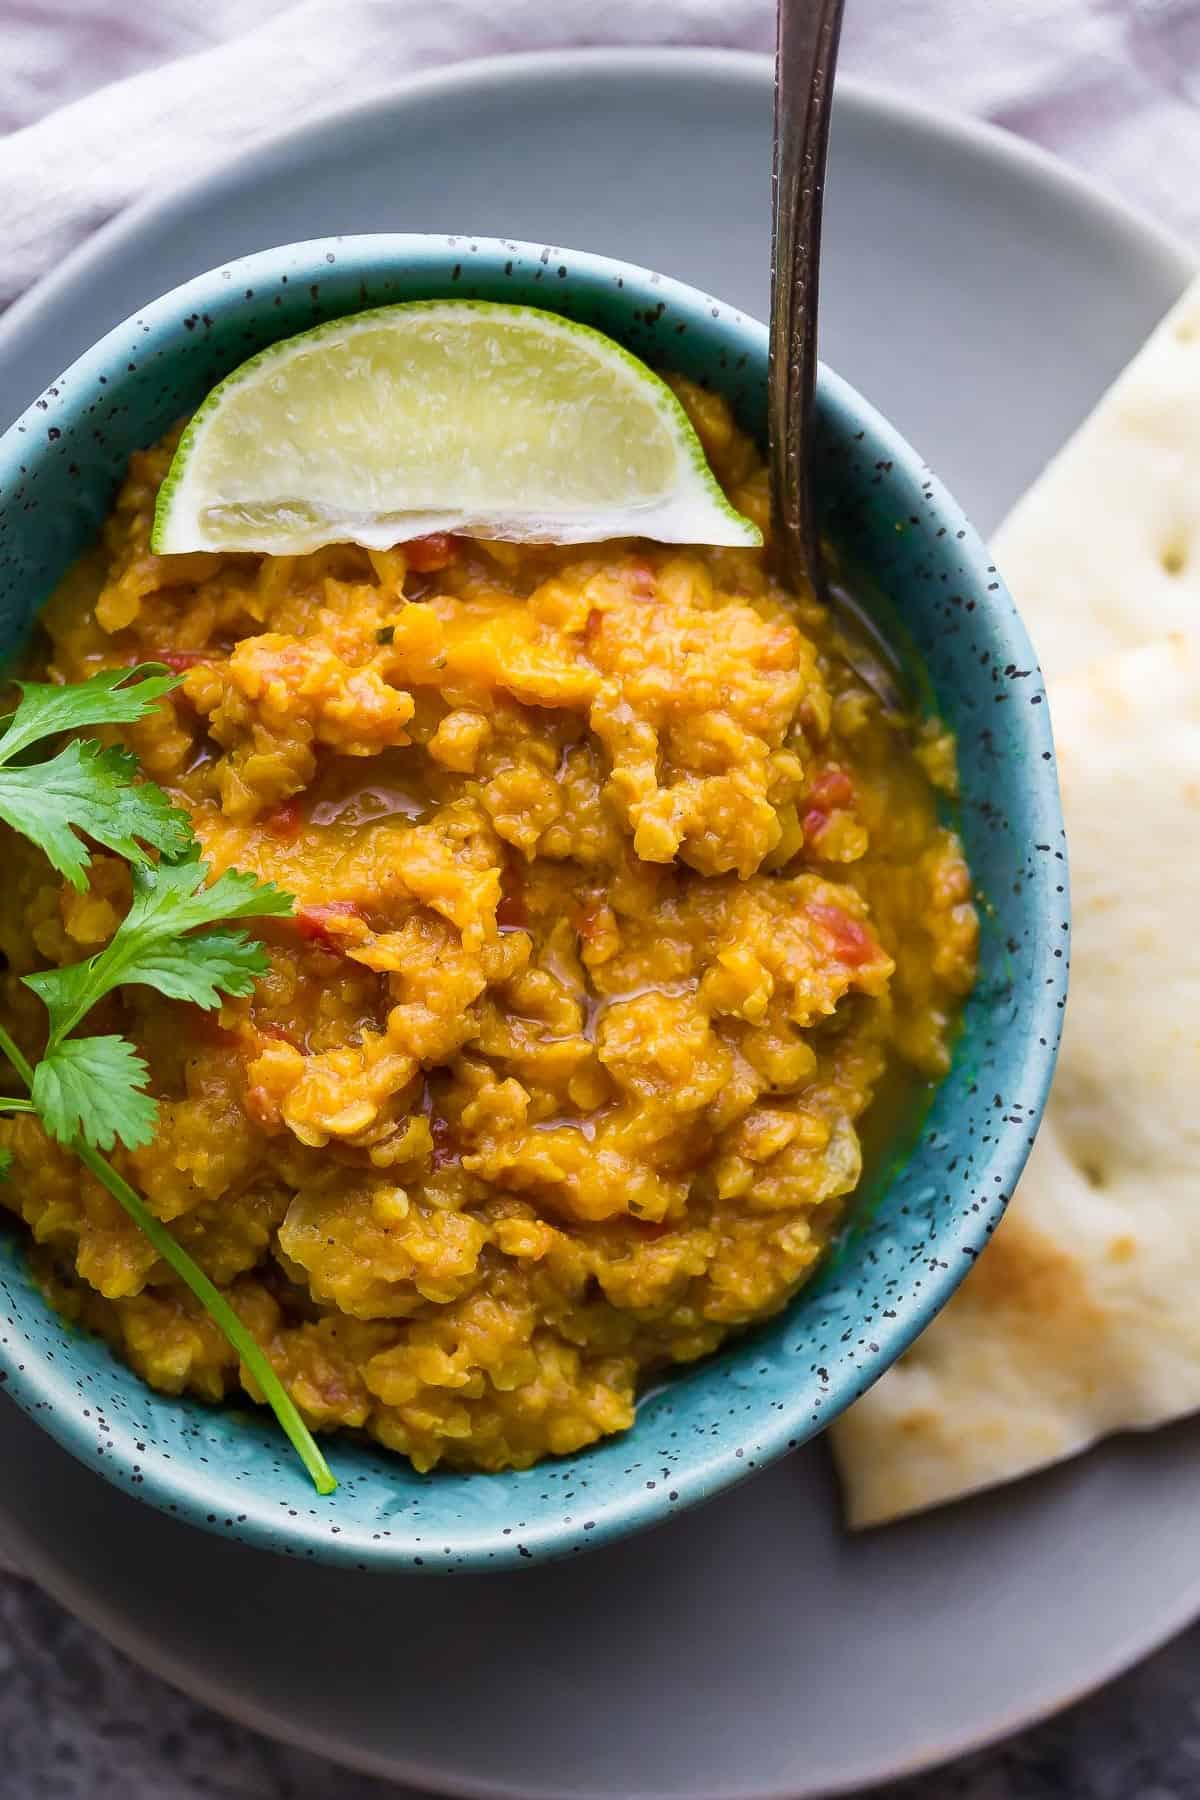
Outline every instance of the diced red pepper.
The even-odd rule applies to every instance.
[[[303,825],[303,808],[298,798],[294,797],[281,803],[265,815],[262,822],[265,830],[285,845],[293,844],[300,835]]]
[[[351,902],[331,902],[300,907],[293,916],[293,922],[300,936],[311,941],[317,941],[334,950],[342,950],[345,946],[345,938],[331,927],[334,920],[354,918],[361,919],[363,915],[360,906]]]
[[[182,674],[200,665],[211,663],[214,659],[212,651],[157,650],[151,653],[146,660],[162,663],[176,674]]]
[[[407,541],[399,547],[403,550],[408,568],[419,573],[428,573],[444,568],[454,561],[458,554],[457,542],[452,535],[444,533],[434,533]]]
[[[835,766],[827,766],[817,772],[809,787],[809,805],[802,819],[805,841],[812,843],[819,839],[829,822],[831,813],[837,809],[851,806],[855,798],[854,783],[845,771]]]
[[[849,775],[840,768],[830,766],[819,771],[809,787],[809,799],[813,806],[827,811],[852,806],[855,796],[854,785]]]
[[[876,959],[880,953],[879,945],[870,931],[860,922],[840,907],[827,903],[815,903],[809,909],[810,915],[831,938],[838,960],[846,967],[857,968]]]

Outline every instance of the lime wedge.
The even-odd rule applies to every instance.
[[[668,542],[758,546],[762,534],[732,508],[712,474],[694,430],[673,393],[645,365],[598,331],[537,309],[493,302],[434,302],[396,304],[330,322],[271,346],[235,370],[209,394],[186,429],[159,495],[152,542],[157,553],[215,550],[302,554],[329,543],[347,541],[378,549],[437,531],[527,542],[577,543],[636,535]]]

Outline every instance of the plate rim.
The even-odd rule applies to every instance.
[[[694,71],[755,90],[771,83],[772,59],[767,53],[713,47],[665,46],[542,50],[465,59],[405,77],[379,95],[325,112],[308,124],[286,127],[242,148],[161,194],[149,193],[104,222],[0,314],[0,360],[28,322],[127,240],[135,241],[147,225],[162,225],[210,189],[242,181],[253,167],[285,156],[297,141],[336,140],[349,125],[386,117],[399,105],[452,93],[460,87],[496,86],[531,76],[550,78],[586,67],[598,77],[626,73],[650,78]],[[1114,230],[1135,234],[1184,281],[1200,268],[1200,250],[1170,228],[1045,149],[997,124],[933,105],[873,79],[839,75],[834,110],[884,118],[904,130],[921,133],[1005,166],[1054,189],[1065,200],[1085,209]],[[139,304],[148,304],[159,295],[147,294]]]
[[[473,1781],[467,1789],[438,1769],[412,1761],[398,1773],[398,1763],[307,1724],[302,1716],[263,1715],[251,1701],[155,1645],[148,1631],[135,1624],[54,1561],[52,1550],[33,1537],[26,1522],[15,1523],[0,1493],[0,1531],[6,1542],[18,1544],[27,1563],[14,1572],[35,1582],[72,1615],[90,1626],[138,1667],[227,1718],[278,1743],[322,1757],[331,1764],[413,1789],[412,1800],[422,1800],[422,1792],[451,1800],[530,1800],[527,1787],[499,1781]],[[844,1800],[939,1769],[996,1745],[1055,1716],[1130,1670],[1191,1625],[1200,1613],[1200,1571],[1184,1586],[1169,1624],[1132,1635],[1085,1677],[1037,1706],[1009,1716],[1000,1727],[967,1732],[884,1768],[877,1765],[847,1770],[821,1787],[723,1788],[694,1792],[690,1800]],[[575,1787],[569,1800],[613,1800],[613,1789]],[[678,1794],[642,1788],[623,1800],[678,1800]],[[399,1582],[421,1578],[395,1573],[388,1577]],[[241,1554],[255,1557],[271,1553],[246,1548]]]
[[[370,100],[342,107],[249,144],[164,193],[147,195],[109,220],[69,253],[0,316],[0,358],[37,314],[122,246],[186,211],[212,189],[253,180],[275,161],[286,160],[298,142],[312,143],[417,101],[467,89],[588,70],[600,78],[625,75],[670,79],[689,74],[759,92],[771,82],[771,58],[761,52],[675,47],[552,50],[468,59],[401,79]],[[503,1782],[473,1780],[467,1789],[441,1771],[398,1761],[338,1740],[298,1719],[266,1716],[251,1702],[160,1647],[96,1589],[57,1566],[53,1545],[43,1543],[9,1513],[0,1495],[0,1519],[26,1573],[139,1666],[252,1730],[305,1749],[340,1766],[469,1800],[528,1800],[523,1790]],[[1181,288],[1200,266],[1200,252],[1174,231],[1040,147],[997,125],[928,104],[873,80],[843,75],[838,82],[838,100],[844,111],[891,122],[900,130],[974,156],[1052,191],[1063,204],[1083,210],[1118,237],[1134,237]],[[822,1787],[714,1790],[705,1800],[828,1800],[938,1767],[996,1743],[1057,1713],[1132,1667],[1182,1630],[1200,1614],[1200,1570],[1167,1616],[1126,1637],[1064,1691],[891,1765],[847,1770]],[[606,1789],[577,1790],[571,1800],[612,1800]],[[665,1800],[662,1794],[643,1789],[636,1800]]]

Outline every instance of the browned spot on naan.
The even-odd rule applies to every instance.
[[[1000,1308],[1021,1316],[1021,1331],[1033,1329],[1061,1343],[1077,1346],[1104,1327],[1104,1315],[1086,1296],[1084,1273],[1078,1261],[1030,1226],[1019,1215],[1009,1215],[978,1262],[953,1305],[975,1306],[993,1315]]]

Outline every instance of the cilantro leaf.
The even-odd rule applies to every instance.
[[[136,722],[150,712],[162,697],[178,685],[178,678],[168,673],[162,664],[148,663],[136,667],[104,670],[83,682],[66,685],[18,681],[21,699],[0,740],[0,764],[6,764],[33,743],[54,735],[100,725]]]
[[[228,870],[206,887],[207,865],[194,858],[132,870],[133,900],[129,911],[107,948],[86,961],[22,978],[47,1005],[51,1026],[49,1049],[51,1053],[97,1002],[118,985],[147,985],[167,998],[185,1000],[211,1010],[223,994],[244,995],[251,991],[254,977],[267,969],[265,953],[247,934],[223,929],[188,936],[202,927],[238,918],[289,915],[293,897],[249,874]]]
[[[35,1066],[31,1097],[47,1132],[68,1146],[78,1139],[107,1151],[118,1138],[132,1150],[153,1140],[157,1111],[156,1102],[144,1090],[149,1075],[145,1062],[128,1041],[116,1035],[72,1039],[59,1045]]]
[[[13,1160],[12,1153],[5,1149],[0,1149],[0,1181],[5,1180],[10,1172]]]
[[[73,740],[48,762],[12,767],[0,766],[0,818],[39,847],[51,863],[76,889],[84,889],[89,852],[77,833],[84,832],[110,850],[133,862],[147,862],[147,845],[167,855],[180,855],[191,844],[191,822],[154,783],[134,781],[139,766],[130,752],[115,748],[105,750],[92,740]]]

